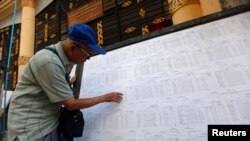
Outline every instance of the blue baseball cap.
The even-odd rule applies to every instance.
[[[96,35],[93,29],[89,26],[85,24],[73,24],[68,30],[67,36],[68,38],[81,44],[87,45],[90,48],[95,52],[99,54],[106,54],[106,52],[103,48],[98,45],[96,39]]]

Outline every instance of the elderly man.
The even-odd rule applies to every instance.
[[[92,52],[100,54],[105,54],[105,50],[99,46],[96,41],[96,36],[92,28],[85,24],[73,24],[68,30],[67,39],[47,47],[50,49],[42,49],[33,56],[27,64],[12,96],[9,108],[8,119],[8,131],[9,141],[59,141],[60,139],[57,129],[59,122],[60,109],[62,105],[68,109],[71,110],[86,108],[90,107],[103,102],[120,102],[122,99],[122,93],[118,92],[113,92],[101,95],[101,96],[90,98],[85,98],[75,99],[71,88],[67,79],[67,75],[71,70],[74,63],[79,63],[84,62],[91,57]],[[54,50],[54,52],[50,50]]]

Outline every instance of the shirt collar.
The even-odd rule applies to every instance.
[[[71,67],[75,64],[71,62],[70,62],[67,57],[62,47],[61,42],[57,42],[59,43],[55,44],[55,48],[59,56],[63,62],[64,66],[67,68],[68,67],[73,68]]]

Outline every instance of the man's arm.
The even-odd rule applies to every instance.
[[[64,101],[63,104],[68,110],[71,110],[82,109],[90,107],[103,102],[115,102],[120,103],[120,102],[122,99],[123,94],[118,92],[113,92],[109,93],[99,96],[91,98],[81,98],[79,99],[71,98]]]

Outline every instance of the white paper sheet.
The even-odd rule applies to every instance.
[[[74,139],[81,141],[187,141],[207,141],[207,124],[250,124],[250,65],[250,12],[242,14],[177,32],[152,39],[109,52],[104,56],[100,55],[92,58],[85,63],[82,81],[81,97],[94,97],[108,92],[117,91],[124,93],[123,101],[119,104],[115,103],[104,103],[84,110],[85,126],[83,137]]]

